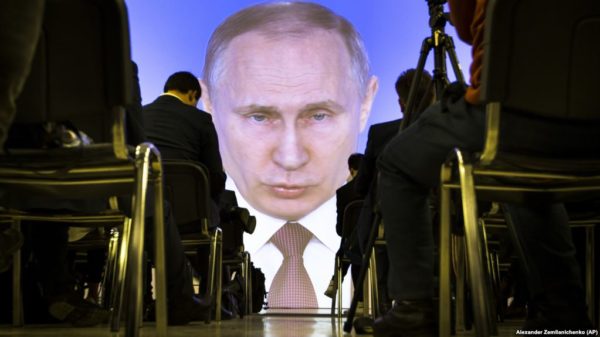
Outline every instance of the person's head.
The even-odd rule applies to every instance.
[[[352,153],[348,158],[348,168],[350,172],[350,179],[354,178],[358,172],[359,169],[363,158],[365,156],[361,153]]]
[[[189,72],[182,71],[172,74],[166,81],[163,91],[177,96],[186,104],[193,106],[196,106],[200,98],[202,93],[198,78]]]
[[[319,4],[299,2],[282,2],[261,4],[244,9],[227,18],[213,33],[208,43],[202,83],[205,87],[203,98],[204,108],[212,114],[217,130],[225,170],[245,199],[258,210],[275,217],[288,220],[298,220],[315,209],[334,195],[337,188],[343,184],[347,174],[346,159],[357,147],[358,134],[365,126],[377,88],[377,78],[370,76],[368,59],[360,36],[347,20]]]
[[[420,81],[417,86],[417,92],[415,98],[415,102],[416,112],[419,113],[434,102],[434,90],[433,85],[430,85],[432,78],[430,74],[425,70],[423,70]],[[398,95],[398,101],[402,112],[404,112],[409,96],[411,84],[416,73],[416,70],[411,68],[401,73],[395,83],[395,88]]]

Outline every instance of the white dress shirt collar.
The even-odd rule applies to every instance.
[[[298,221],[303,226],[311,232],[317,240],[318,240],[334,253],[338,250],[340,240],[335,231],[335,212],[332,219],[331,209],[335,210],[336,204],[335,195],[312,212]],[[268,242],[274,233],[278,231],[286,222],[286,220],[272,217],[257,210],[248,203],[240,194],[232,179],[228,179],[226,185],[227,189],[235,191],[239,207],[240,206],[248,209],[251,215],[255,216],[257,220],[256,228],[250,239],[247,234],[244,234],[244,242],[245,248],[251,255],[261,248],[264,244]]]
[[[314,235],[304,251],[304,263],[316,293],[319,307],[328,308],[331,304],[331,299],[323,294],[329,283],[334,269],[335,254],[339,248],[340,238],[335,231],[336,215],[336,195],[308,215],[298,221]],[[259,212],[254,208],[241,196],[232,179],[227,179],[226,188],[235,192],[240,207],[247,208],[251,214],[255,216],[257,220],[256,228],[253,234],[244,233],[244,242],[245,250],[250,253],[252,261],[256,267],[261,269],[265,276],[265,286],[268,291],[283,259],[282,253],[270,242],[271,236],[285,224],[286,220],[278,219]],[[348,307],[350,302],[350,282],[344,282],[343,306]]]
[[[176,98],[180,101],[185,104],[181,98],[174,94],[166,92],[165,92],[160,95],[161,96],[171,96]]]

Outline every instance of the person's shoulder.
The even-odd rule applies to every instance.
[[[397,120],[388,121],[380,123],[374,124],[369,129],[374,131],[378,130],[394,128],[398,128],[401,124],[402,119],[395,119]]]
[[[195,108],[200,114],[204,118],[208,118],[212,120],[212,115],[206,111],[203,110],[198,108]]]
[[[152,102],[143,106],[143,108],[152,108],[157,107],[172,106],[177,105],[178,102],[181,103],[177,98],[167,95],[159,95],[159,96],[155,98]]]
[[[151,102],[142,106],[142,110],[145,111],[149,111],[153,110],[158,109],[164,104],[164,102],[161,98],[165,96],[159,96],[156,98]]]
[[[343,205],[355,200],[359,200],[363,197],[357,192],[356,187],[356,179],[353,179],[342,186],[336,190],[336,201],[338,205]]]
[[[390,121],[384,122],[371,125],[369,129],[368,138],[372,139],[384,137],[388,138],[387,137],[388,134],[397,132],[400,127],[402,119],[397,119]]]
[[[189,106],[193,111],[193,115],[195,119],[204,123],[208,122],[212,123],[212,115],[209,113],[196,107]]]
[[[354,191],[355,190],[354,186],[356,181],[357,180],[353,179],[343,185],[336,190],[336,194],[338,195],[342,195],[347,194]]]
[[[184,115],[186,120],[190,125],[192,127],[200,131],[199,136],[202,137],[208,133],[211,133],[214,128],[214,124],[212,120],[212,116],[207,112],[196,107],[191,106],[187,105],[187,110]]]

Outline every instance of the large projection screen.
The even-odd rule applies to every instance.
[[[148,104],[161,94],[164,83],[168,76],[177,71],[189,71],[202,78],[205,49],[211,33],[225,18],[241,9],[259,2],[247,0],[127,0],[130,25],[132,49],[132,58],[139,66],[139,75],[143,104]],[[431,35],[428,6],[425,0],[319,0],[314,2],[324,5],[351,22],[363,38],[370,61],[371,71],[379,80],[379,89],[373,103],[367,125],[359,136],[355,152],[364,152],[367,141],[367,132],[370,125],[396,119],[401,116],[394,84],[399,74],[407,69],[416,67],[423,40]],[[453,27],[448,23],[445,30],[454,40],[459,61],[465,78],[469,78],[468,69],[471,59],[469,46],[459,40]],[[426,68],[431,74],[433,65],[433,53],[429,53]],[[450,81],[456,80],[452,68],[448,61],[447,68]],[[322,294],[324,290],[320,285],[316,292]],[[326,261],[327,265],[333,266],[333,261]],[[345,305],[349,305],[348,298],[344,298]]]

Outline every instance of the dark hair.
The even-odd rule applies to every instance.
[[[415,101],[417,109],[414,111],[420,112],[431,104],[433,100],[434,94],[433,86],[429,86],[432,79],[431,75],[425,70],[423,70],[420,83],[418,84],[417,93],[415,97],[416,101]],[[411,68],[401,73],[395,84],[395,88],[399,98],[404,102],[407,103],[408,98],[413,78],[417,70]]]
[[[182,72],[177,72],[171,75],[167,80],[164,87],[164,92],[172,90],[176,90],[182,93],[186,93],[191,90],[192,91],[196,91],[196,99],[199,99],[201,96],[201,90],[198,78],[191,73],[184,71],[180,71]]]
[[[360,166],[362,160],[364,156],[363,154],[359,153],[354,153],[350,155],[348,159],[348,163],[349,169],[358,170]]]

